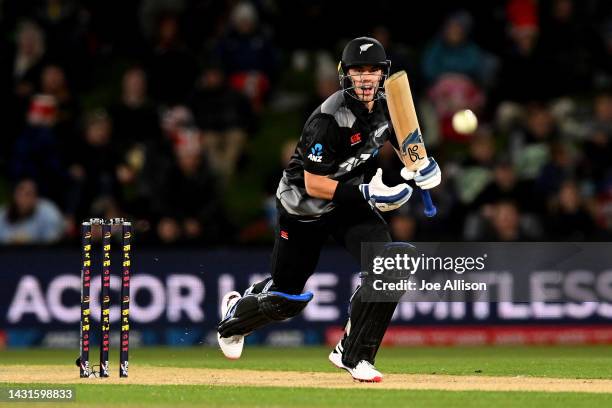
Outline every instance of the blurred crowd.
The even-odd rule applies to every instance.
[[[606,0],[503,0],[459,10],[455,2],[441,2],[440,9],[424,11],[429,28],[408,27],[392,15],[393,5],[385,1],[359,31],[343,17],[331,29],[321,30],[336,15],[352,19],[351,10],[321,1],[208,1],[154,0],[97,2],[69,0],[0,0],[0,101],[3,113],[0,147],[0,244],[43,244],[78,240],[80,220],[92,217],[130,217],[142,242],[208,245],[259,242],[270,238],[274,213],[273,194],[299,134],[294,131],[318,104],[338,89],[336,63],[345,41],[356,35],[373,35],[385,45],[394,70],[407,69],[414,92],[429,154],[435,156],[444,171],[443,184],[431,192],[440,210],[436,219],[425,219],[419,197],[387,217],[396,240],[522,241],[527,240],[607,240],[612,234],[612,12]],[[253,157],[260,154],[254,142],[275,112],[288,113],[299,122],[281,130],[283,143],[263,147],[278,153],[278,163],[261,170]],[[451,127],[452,114],[461,109],[473,109],[481,123],[473,135],[461,135]],[[378,156],[389,183],[398,183],[400,165],[390,145]],[[246,173],[257,173],[244,197],[235,190]],[[248,201],[248,216],[237,215],[228,200]]]

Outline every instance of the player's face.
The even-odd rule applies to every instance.
[[[378,89],[382,75],[382,69],[378,67],[370,66],[349,67],[348,74],[353,82],[355,93],[359,100],[366,103],[373,101]]]

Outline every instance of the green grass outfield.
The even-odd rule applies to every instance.
[[[4,366],[25,365],[62,365],[73,366],[77,403],[66,403],[65,406],[126,406],[130,407],[177,406],[224,406],[332,407],[355,406],[466,407],[576,407],[612,407],[612,393],[552,392],[408,390],[380,390],[373,383],[371,388],[343,389],[194,385],[169,385],[103,384],[100,379],[78,380],[78,368],[73,365],[77,353],[69,350],[0,350],[0,375]],[[612,379],[612,347],[606,346],[580,347],[576,346],[558,347],[477,347],[385,348],[378,354],[377,367],[385,374],[436,374],[480,376],[541,377],[576,379]],[[337,372],[326,359],[329,348],[264,348],[248,347],[239,361],[226,361],[217,349],[202,347],[198,348],[146,348],[130,350],[130,366],[154,372],[159,367],[166,367],[301,371],[310,372]],[[116,352],[111,355],[111,365],[117,359]],[[116,375],[116,364],[111,367]],[[29,384],[41,388],[40,384]],[[40,406],[51,406],[47,403]]]

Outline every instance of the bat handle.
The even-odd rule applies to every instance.
[[[428,217],[433,217],[437,214],[437,209],[433,203],[431,197],[430,192],[427,190],[420,189],[423,202],[425,207],[424,214]]]

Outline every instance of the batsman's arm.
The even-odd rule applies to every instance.
[[[363,200],[369,202],[371,206],[376,208],[381,211],[389,211],[399,207],[409,200],[412,192],[412,188],[406,184],[401,184],[391,187],[385,185],[382,181],[382,170],[378,169],[376,175],[372,178],[368,184],[364,184],[356,185],[343,183],[330,179],[326,176],[318,175],[304,171],[305,188],[307,192],[311,197],[331,200],[340,205],[352,205]]]
[[[335,192],[338,185],[338,181],[331,179],[326,176],[319,175],[304,171],[304,175],[305,187],[308,194],[312,197],[324,199],[328,200],[332,200]]]

